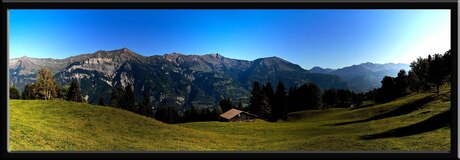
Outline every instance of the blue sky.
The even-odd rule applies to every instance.
[[[92,53],[98,50],[112,50],[126,47],[144,56],[159,55],[175,52],[186,54],[201,54],[218,53],[226,57],[239,59],[252,60],[263,57],[276,56],[297,64],[307,69],[317,66],[328,68],[338,68],[366,62],[381,63],[409,63],[420,56],[425,57],[429,54],[442,53],[450,49],[450,10],[265,10],[29,10],[9,10],[9,58],[15,58],[23,56],[42,58],[62,58],[85,53]]]

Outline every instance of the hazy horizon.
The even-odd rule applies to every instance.
[[[127,48],[143,56],[163,55],[176,52],[186,55],[202,55],[216,53],[228,58],[253,61],[258,58],[271,57],[275,56],[299,65],[305,69],[310,69],[316,66],[327,68],[336,69],[368,62],[381,64],[390,63],[401,63],[408,64],[418,57],[425,57],[430,54],[443,53],[450,49],[450,10],[435,9],[413,10],[408,9],[400,10],[269,10],[245,10],[241,9],[219,10],[61,10],[11,9],[9,13],[10,20],[9,25],[9,58],[16,58],[24,56],[38,58],[46,58],[63,59],[74,55],[93,53],[99,50],[114,50],[122,48]]]

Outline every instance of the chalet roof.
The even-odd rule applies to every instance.
[[[256,115],[250,113],[235,109],[230,109],[230,110],[220,115],[220,117],[227,119],[230,119],[236,116],[241,113],[247,114],[252,116],[257,117]]]
[[[242,111],[235,109],[230,109],[230,110],[220,115],[222,117],[226,119],[230,119],[237,115],[241,113]]]

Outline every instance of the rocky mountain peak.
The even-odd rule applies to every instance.
[[[132,52],[132,51],[125,47],[123,48],[119,49],[123,51],[123,53]]]
[[[318,69],[324,69],[322,67],[316,66],[312,68],[309,70]]]
[[[223,56],[217,53],[210,53],[212,54],[207,54],[207,56],[208,56],[215,59],[223,58]]]
[[[281,58],[275,56],[271,56],[273,57],[260,58],[253,61],[254,64],[268,68],[276,68],[281,71],[284,71],[305,70],[296,64],[294,64]],[[306,72],[308,72],[307,70]]]
[[[9,60],[9,63],[15,63],[24,62],[28,62],[33,63],[32,61],[36,60],[35,59],[35,58],[24,56],[16,58],[14,58]]]
[[[18,58],[21,59],[29,59],[29,57],[28,57],[24,55],[24,56]]]
[[[184,56],[183,54],[174,52],[172,53],[166,54],[163,56],[166,60],[171,61],[176,61],[180,59],[180,57]]]
[[[317,66],[314,67],[309,70],[311,73],[319,73],[326,74],[331,72],[335,70],[328,68],[324,68]]]
[[[109,52],[114,52],[115,54],[126,55],[135,56],[138,54],[134,52],[125,47],[126,48],[116,49],[118,50],[108,51]]]
[[[107,52],[112,52],[116,54],[125,55],[133,55],[137,54],[127,48],[122,48],[120,49],[109,51]]]
[[[111,59],[114,61],[122,63],[123,62],[130,60],[141,62],[145,61],[145,57],[136,53],[132,51],[127,48],[122,48],[120,49],[113,50],[107,51],[101,50],[96,52],[92,54],[91,53],[89,57],[86,58],[106,58]]]
[[[183,56],[183,54],[175,52],[167,54],[166,54],[163,56],[172,57]]]
[[[20,61],[29,61],[33,58],[25,56],[24,56],[17,58],[15,58],[15,60]]]
[[[270,57],[261,58],[254,60],[257,61],[271,62],[273,63],[278,62],[289,63],[291,63],[281,58],[274,56],[272,56]]]

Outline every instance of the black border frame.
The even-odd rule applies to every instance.
[[[422,3],[406,2],[401,3],[395,2],[368,2],[364,3],[356,2],[342,2],[338,3],[330,2],[325,3],[323,2],[251,2],[246,3],[238,2],[234,3],[230,2],[211,3],[207,2],[176,2],[128,3],[103,3],[99,2],[93,3],[77,3],[73,2],[69,3],[37,3],[39,2],[28,3],[2,2],[1,7],[1,29],[2,33],[1,46],[1,73],[3,77],[1,87],[1,130],[1,159],[77,159],[86,158],[109,159],[131,159],[164,158],[177,158],[202,159],[206,158],[231,159],[239,158],[244,159],[304,159],[309,158],[316,159],[321,158],[332,159],[401,159],[458,159],[458,114],[458,110],[457,106],[458,102],[458,64],[458,2],[426,2]],[[454,54],[452,92],[451,100],[452,110],[451,141],[451,153],[430,153],[398,152],[394,153],[376,152],[348,152],[316,152],[300,153],[268,152],[264,153],[260,152],[236,152],[232,153],[224,152],[171,152],[149,153],[138,153],[134,152],[116,153],[103,152],[101,153],[69,152],[53,153],[47,152],[43,153],[37,152],[34,153],[8,152],[7,147],[8,96],[7,72],[8,46],[7,19],[8,9],[451,9],[451,49]]]

